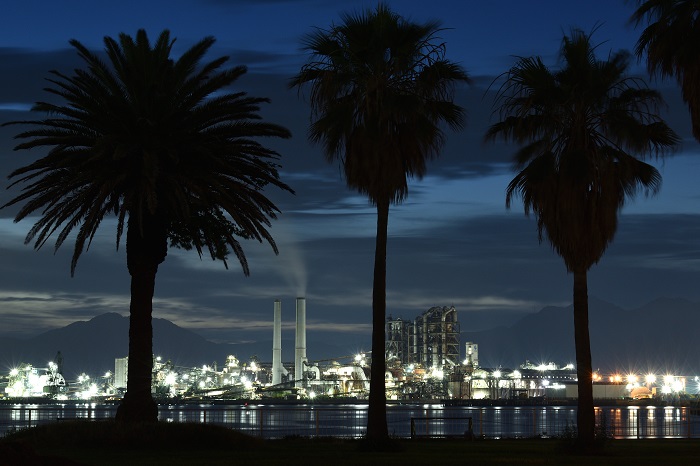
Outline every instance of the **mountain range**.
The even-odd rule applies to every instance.
[[[700,325],[700,304],[681,299],[661,298],[636,309],[626,310],[609,303],[591,298],[589,302],[591,347],[594,367],[606,373],[613,370],[662,373],[667,371],[689,375],[700,373],[700,361],[698,347],[698,329]],[[64,375],[70,380],[82,372],[95,375],[114,369],[114,359],[128,355],[128,317],[115,313],[101,314],[88,321],[81,321],[25,339],[0,338],[0,367],[3,372],[23,361],[41,367],[60,351],[64,359]],[[562,307],[550,306],[521,318],[510,326],[502,326],[478,332],[461,332],[461,351],[465,342],[478,342],[480,366],[516,368],[527,359],[534,363],[554,362],[560,365],[575,361],[572,306]],[[173,362],[177,366],[191,367],[214,363],[223,364],[227,355],[232,354],[244,362],[254,355],[262,362],[271,361],[272,331],[269,341],[240,344],[228,344],[211,342],[194,332],[180,327],[167,320],[155,318],[153,322],[154,334],[154,352]],[[307,340],[310,359],[332,358],[347,354],[347,350],[326,343]],[[292,361],[294,341],[283,340],[283,361]]]
[[[700,304],[681,299],[660,298],[635,309],[627,310],[594,298],[589,298],[589,326],[593,367],[605,372],[618,371],[634,371],[640,373],[659,373],[668,372],[698,375],[700,371],[700,352],[698,346],[698,330],[700,326]],[[516,367],[527,359],[536,364],[551,361],[560,364],[570,362],[575,364],[575,354],[573,320],[573,304],[566,307],[545,307],[538,312],[525,316],[509,327],[500,327],[480,332],[462,332],[462,342],[472,341],[479,344],[480,364],[486,366]]]

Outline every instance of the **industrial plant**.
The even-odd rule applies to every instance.
[[[551,362],[534,364],[527,361],[516,369],[480,367],[478,342],[460,342],[460,326],[455,306],[432,307],[411,320],[389,316],[386,320],[386,346],[383,356],[386,362],[385,384],[387,400],[401,401],[440,400],[454,402],[465,400],[514,400],[573,399],[577,397],[577,379],[575,367],[570,364],[560,367]],[[199,367],[180,367],[160,356],[153,356],[152,392],[158,399],[200,400],[257,400],[261,399],[284,400],[364,400],[368,397],[370,368],[374,355],[367,353],[343,356],[328,360],[315,360],[307,356],[306,323],[306,298],[298,297],[295,301],[295,334],[294,361],[282,362],[282,302],[276,299],[273,304],[271,362],[252,360],[243,362],[233,355],[228,355],[220,366],[216,363]],[[60,353],[43,369],[24,364],[12,369],[7,377],[0,377],[4,390],[0,397],[11,398],[43,397],[54,399],[119,399],[127,387],[128,357],[116,358],[114,370],[97,377],[81,374],[75,381],[66,381],[62,372],[63,361]],[[595,373],[593,377],[594,396],[598,398],[639,399],[685,395],[688,384],[697,385],[700,381],[683,376],[642,374],[616,374],[604,375]]]

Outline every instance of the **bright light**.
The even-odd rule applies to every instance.
[[[634,384],[638,382],[638,376],[634,374],[628,374],[626,378],[628,383],[630,384]]]
[[[576,366],[572,363],[570,363],[563,367],[565,368],[562,369],[569,370],[573,370],[575,367]]]
[[[602,379],[601,375],[596,372],[593,372],[592,376],[592,380],[595,382],[600,381]]]
[[[13,377],[17,376],[19,374],[19,370],[16,368],[12,368],[10,372],[10,376]]]
[[[675,379],[673,375],[665,375],[663,379],[665,385],[669,385],[669,386],[673,384],[674,380]]]
[[[88,386],[88,388],[80,393],[80,397],[83,399],[89,399],[97,395],[98,391],[98,386],[94,383],[93,383]]]
[[[164,380],[165,384],[169,386],[174,386],[176,383],[176,374],[172,372],[169,372],[166,376]]]
[[[501,378],[501,374],[502,375],[500,370],[497,370],[492,373],[493,377],[497,379]]]
[[[656,376],[653,374],[647,374],[645,377],[645,379],[646,383],[650,385],[655,383],[656,381]]]
[[[679,378],[673,382],[672,389],[676,392],[680,392],[684,391],[685,385],[683,380]]]
[[[549,380],[543,380],[542,382],[542,386],[545,387],[549,386],[550,382]]]
[[[43,388],[46,384],[47,381],[47,377],[42,375],[42,376],[32,373],[28,374],[28,382],[31,388],[32,393],[43,393]]]
[[[310,391],[308,395],[310,399],[314,399],[316,397],[316,393],[314,391]]]
[[[512,378],[521,378],[521,374],[520,371],[516,370],[514,370],[512,374]]]
[[[110,371],[109,371],[105,373],[104,377],[106,378],[110,378],[112,375]]]

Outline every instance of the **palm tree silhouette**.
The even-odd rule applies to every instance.
[[[11,173],[12,185],[23,185],[22,192],[3,207],[24,202],[14,221],[18,222],[37,212],[41,215],[24,240],[39,249],[56,233],[55,249],[59,248],[75,228],[77,232],[71,266],[72,276],[82,252],[88,249],[104,217],[116,215],[118,248],[126,224],[126,253],[131,282],[128,379],[127,391],[116,417],[125,421],[156,421],[158,409],[151,396],[152,344],[152,302],[157,268],[166,257],[168,246],[209,253],[212,259],[225,261],[230,250],[237,256],[245,275],[249,274],[248,263],[237,237],[268,242],[277,253],[275,242],[267,229],[279,210],[262,192],[267,184],[291,191],[278,177],[278,154],[254,140],[258,137],[290,137],[284,127],[260,121],[258,105],[268,100],[224,90],[247,70],[242,66],[221,70],[228,58],[223,57],[201,65],[200,61],[215,41],[211,36],[201,40],[175,60],[170,58],[173,43],[167,30],[162,32],[152,46],[144,30],[139,30],[135,38],[121,33],[118,41],[105,36],[106,62],[75,39],[70,42],[87,65],[70,76],[54,70],[47,90],[63,103],[36,102],[32,110],[50,115],[46,119],[7,123],[33,125],[30,129],[15,136],[24,141],[14,149],[49,148],[47,155]]]
[[[592,393],[592,370],[588,321],[587,270],[600,259],[616,233],[618,215],[626,199],[640,190],[653,194],[660,188],[661,176],[654,167],[638,159],[634,155],[662,155],[677,144],[678,137],[655,113],[661,98],[657,92],[649,89],[641,79],[626,77],[630,55],[623,51],[611,54],[607,60],[597,60],[589,35],[575,29],[570,36],[564,36],[560,52],[563,67],[555,71],[548,69],[539,57],[521,58],[507,73],[496,98],[500,121],[487,130],[486,140],[501,138],[523,145],[514,156],[518,172],[507,188],[506,204],[509,208],[515,196],[522,198],[526,215],[534,211],[541,242],[545,234],[555,251],[563,258],[568,272],[573,274],[574,321],[578,384],[578,445],[584,449],[592,448],[594,437],[594,409]]]
[[[653,75],[657,73],[665,77],[675,77],[681,88],[683,101],[688,105],[691,117],[693,135],[700,143],[700,51],[698,47],[700,40],[700,24],[697,19],[700,14],[700,0],[648,0],[636,2],[638,7],[630,19],[636,26],[647,24],[636,45],[635,52],[640,60],[645,52],[647,56],[646,62],[649,73]]]
[[[305,37],[303,44],[311,58],[290,82],[290,87],[302,88],[309,84],[312,121],[309,131],[309,140],[322,144],[327,162],[339,161],[342,165],[348,186],[367,196],[378,212],[372,302],[373,318],[371,375],[368,420],[366,437],[373,445],[382,446],[388,438],[386,416],[385,372],[386,252],[390,203],[401,203],[408,193],[407,179],[411,177],[421,178],[426,172],[426,161],[437,156],[445,138],[441,125],[445,123],[455,130],[463,124],[463,109],[452,102],[454,85],[470,80],[461,67],[445,59],[445,47],[437,36],[441,27],[436,21],[419,24],[407,21],[381,3],[376,9],[354,14],[342,14],[342,23],[327,30],[319,29]]]

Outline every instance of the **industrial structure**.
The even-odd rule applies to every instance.
[[[282,337],[281,336],[281,301],[278,299],[274,301],[273,318],[273,338],[272,361],[272,384],[277,385],[281,383],[283,370],[281,353],[282,349],[281,344]]]
[[[412,320],[388,317],[386,321],[386,344],[384,357],[386,361],[385,386],[387,399],[401,401],[442,400],[476,400],[571,399],[576,397],[577,374],[574,365],[559,367],[552,363],[534,365],[528,361],[517,369],[481,367],[479,360],[479,345],[472,341],[464,343],[464,359],[460,355],[460,326],[455,306],[432,307]],[[373,354],[364,353],[325,360],[308,360],[306,332],[306,299],[298,296],[295,301],[295,336],[294,361],[282,362],[282,301],[274,300],[271,363],[260,362],[255,358],[243,363],[233,355],[227,355],[220,371],[216,363],[199,367],[180,367],[155,355],[153,360],[152,391],[156,398],[201,400],[206,399],[310,399],[321,397],[332,399],[366,399],[369,392],[369,377]],[[37,368],[25,363],[11,370],[8,377],[0,377],[0,395],[11,398],[44,397],[55,399],[80,399],[117,398],[123,395],[127,385],[128,357],[116,358],[114,371],[94,378],[82,373],[74,382],[65,380],[62,374],[63,358],[59,352],[48,368]],[[667,375],[657,380],[653,376],[613,375],[606,378],[593,374],[594,397],[614,398],[673,397],[685,393],[688,377]],[[700,388],[700,381],[697,376],[692,383]]]
[[[460,327],[455,306],[449,307],[432,307],[411,321],[407,321],[400,318],[396,319],[389,316],[386,325],[386,360],[393,365],[402,364],[418,364],[425,368],[438,368],[443,370],[452,368],[460,364]]]
[[[304,297],[298,297],[296,300],[296,321],[295,344],[295,358],[294,363],[295,385],[298,389],[303,386],[304,370],[306,364],[308,360],[306,354],[306,301]]]

